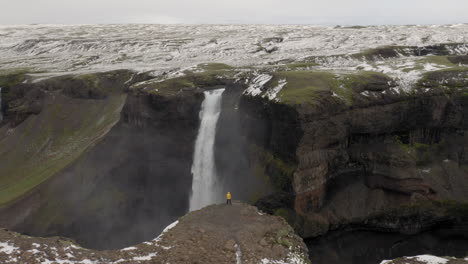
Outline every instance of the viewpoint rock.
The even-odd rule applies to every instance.
[[[301,238],[296,235],[291,227],[280,217],[263,214],[254,207],[239,203],[231,205],[214,205],[189,213],[171,225],[156,239],[120,250],[102,251],[91,250],[80,247],[72,241],[60,237],[40,238],[26,236],[0,228],[0,263],[16,262],[33,264],[38,263],[164,263],[198,263],[203,264],[242,263],[246,264],[269,263],[308,263],[307,249]]]

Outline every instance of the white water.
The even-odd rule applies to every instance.
[[[2,97],[1,90],[2,92],[2,87],[0,87],[0,124],[3,120],[3,116],[2,107]]]
[[[214,145],[216,133],[216,127],[221,109],[221,100],[224,89],[216,89],[218,90],[204,91],[205,98],[202,104],[200,113],[201,123],[196,140],[192,170],[193,179],[192,184],[192,192],[190,200],[190,211],[201,209],[202,207],[222,201],[222,194],[220,188],[217,183],[217,178],[214,159]]]

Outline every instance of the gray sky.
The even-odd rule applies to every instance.
[[[0,0],[0,24],[27,24],[36,23],[59,24],[119,23],[250,23],[273,24],[344,24],[351,25],[364,24],[433,24],[468,23],[468,0],[297,0]]]

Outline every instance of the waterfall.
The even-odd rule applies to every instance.
[[[2,90],[2,87],[0,87],[0,124],[3,120],[3,116],[2,107],[2,92],[1,94]]]
[[[200,114],[201,123],[196,140],[192,169],[193,180],[192,183],[192,191],[190,201],[190,211],[197,210],[205,206],[222,201],[222,194],[220,190],[221,186],[218,186],[214,158],[214,145],[216,133],[216,127],[221,109],[221,100],[224,89],[217,89],[204,92],[205,98],[202,104]]]

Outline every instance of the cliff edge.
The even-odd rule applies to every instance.
[[[45,238],[38,238],[21,235],[4,229],[0,229],[0,263],[135,263],[245,263],[272,263],[309,263],[307,256],[307,249],[301,238],[296,235],[291,227],[280,217],[263,214],[254,207],[239,203],[235,203],[231,206],[225,205],[212,205],[186,215],[166,228],[160,236],[153,240],[144,242],[138,245],[118,250],[99,251],[82,248],[71,240],[59,237]]]

